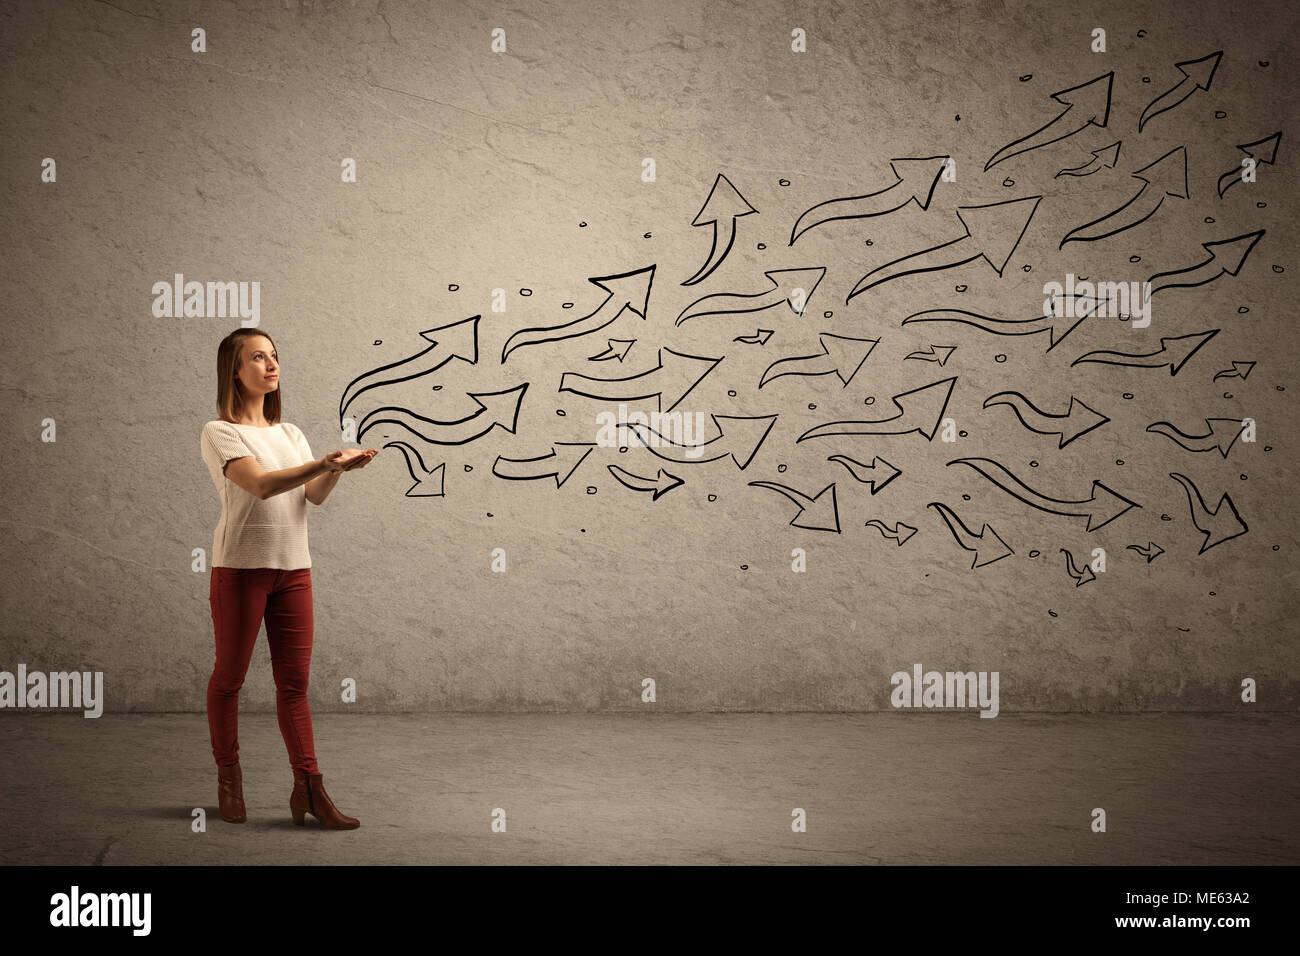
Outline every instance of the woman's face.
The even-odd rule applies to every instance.
[[[249,395],[264,394],[278,389],[278,357],[270,340],[263,335],[246,338],[242,344],[241,358],[237,378]]]

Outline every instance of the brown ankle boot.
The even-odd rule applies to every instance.
[[[223,820],[233,823],[241,823],[246,821],[246,813],[242,789],[242,773],[239,763],[228,766],[218,766],[218,791],[220,815]]]
[[[306,775],[294,772],[294,788],[291,796],[290,807],[294,824],[303,826],[305,813],[312,813],[325,828],[352,829],[359,827],[359,821],[341,813],[333,803],[323,787],[323,777],[319,773]]]

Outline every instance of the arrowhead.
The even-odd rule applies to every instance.
[[[840,534],[840,529],[836,497],[835,485],[833,481],[816,495],[809,506],[801,510],[790,523],[793,526],[813,530],[832,530]]]
[[[1279,131],[1270,136],[1255,142],[1236,147],[1262,164],[1273,164],[1275,160],[1278,146],[1280,142],[1281,132]]]
[[[1095,574],[1090,565],[1084,564],[1082,571],[1075,580],[1075,584],[1076,588],[1095,579]]]
[[[507,431],[514,434],[523,397],[528,387],[528,382],[514,388],[492,393],[469,393],[468,397],[474,400],[484,409],[487,416],[494,422],[501,425]]]
[[[459,358],[471,364],[477,363],[478,325],[481,315],[476,315],[472,317],[420,332],[421,336],[430,342],[442,346],[449,353],[448,358]]]
[[[1108,417],[1096,411],[1072,395],[1065,421],[1062,426],[1058,448],[1063,448],[1068,444],[1084,434],[1110,421]]]
[[[692,223],[693,227],[719,221],[723,221],[758,212],[744,198],[724,175],[718,173],[714,184],[706,201]]]
[[[1228,274],[1236,276],[1253,248],[1267,231],[1262,229],[1257,231],[1222,241],[1202,244],[1205,251],[1209,252],[1214,261]]]
[[[557,489],[562,486],[583,461],[594,447],[593,443],[557,443],[552,444],[552,450],[554,457],[552,464],[556,470],[555,477]]]
[[[652,495],[652,501],[656,500],[666,492],[684,483],[683,479],[669,473],[661,468],[658,472],[658,478],[656,488]]]
[[[1169,355],[1170,375],[1175,375],[1192,356],[1195,352],[1218,333],[1218,328],[1201,333],[1195,333],[1184,336],[1168,338],[1161,337],[1161,352]]]
[[[444,495],[445,461],[431,470],[417,477],[416,482],[404,494],[408,497],[439,497]],[[403,443],[389,442],[382,447],[387,447]]]
[[[1086,117],[1086,122],[1101,127],[1107,126],[1114,72],[1112,71],[1075,87],[1052,94],[1051,98],[1077,112],[1078,117]]]
[[[1110,489],[1099,481],[1095,480],[1092,487],[1092,495],[1089,501],[1091,505],[1088,516],[1087,532],[1092,532],[1111,522],[1132,508],[1141,506]]]
[[[1117,163],[1122,141],[1117,142],[1092,153],[1093,156],[1097,157],[1105,168],[1113,168]]]
[[[670,411],[723,359],[688,355],[665,347],[660,350],[660,370],[655,372],[654,384],[659,386],[659,411],[664,412]]]
[[[1210,430],[1210,436],[1223,458],[1227,459],[1230,449],[1242,433],[1244,426],[1242,420],[1212,418],[1205,421]]]
[[[1136,178],[1153,186],[1164,194],[1184,199],[1188,198],[1189,193],[1187,179],[1187,157],[1185,147],[1179,146],[1131,175]]]
[[[819,336],[822,347],[829,357],[842,384],[846,386],[878,343],[880,339],[862,339],[823,333]]]
[[[910,430],[917,431],[931,441],[938,428],[951,395],[957,377],[952,377],[902,393],[894,397],[893,401],[901,410],[904,423],[914,426]]]
[[[1256,363],[1247,361],[1233,361],[1232,364],[1236,373],[1241,379],[1245,380],[1253,369]]]
[[[897,544],[900,548],[904,544],[916,533],[918,529],[899,521],[894,529],[897,536],[896,539]]]
[[[944,170],[948,155],[922,158],[897,158],[889,160],[891,168],[901,183],[901,188],[915,200],[922,210],[927,210],[934,190]]]
[[[1184,75],[1193,80],[1194,84],[1202,90],[1208,90],[1221,59],[1224,51],[1218,51],[1196,60],[1178,62],[1175,65]]]
[[[721,436],[726,436],[727,447],[731,448],[731,455],[739,469],[744,470],[752,460],[774,424],[778,416],[774,414],[769,416],[749,417],[713,415],[713,419]]]
[[[652,265],[647,268],[616,275],[601,277],[592,277],[587,280],[609,293],[613,302],[617,302],[620,306],[624,303],[643,319],[647,318],[648,300],[656,266]]]
[[[1032,196],[1025,198],[978,206],[958,207],[956,212],[972,240],[975,248],[1000,276],[1023,235],[1042,197]]]
[[[971,568],[974,569],[985,566],[1010,555],[1015,553],[988,524],[984,524],[978,536],[980,540]]]
[[[764,275],[779,289],[783,290],[786,303],[795,314],[802,315],[804,310],[796,311],[790,301],[790,297],[794,290],[799,289],[803,290],[804,309],[827,271],[825,267],[812,267],[814,268],[774,270],[765,272]]]

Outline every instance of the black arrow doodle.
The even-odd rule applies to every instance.
[[[651,501],[656,501],[665,493],[683,484],[683,479],[671,474],[660,468],[655,478],[649,478],[641,476],[611,464],[606,466],[613,477],[625,486],[634,491],[652,493]]]
[[[841,463],[857,481],[868,484],[870,492],[873,496],[882,490],[892,481],[901,474],[900,470],[882,458],[874,457],[869,466],[843,455],[830,456],[827,460]]]
[[[1201,435],[1193,435],[1183,432],[1171,423],[1162,421],[1153,423],[1145,431],[1166,436],[1185,449],[1194,452],[1205,452],[1217,449],[1225,460],[1231,448],[1243,432],[1245,423],[1241,420],[1216,418],[1204,418],[1208,432]]]
[[[893,397],[891,401],[898,413],[883,419],[859,421],[838,421],[826,423],[809,430],[795,441],[800,442],[810,439],[846,435],[900,435],[918,432],[928,440],[932,440],[943,418],[956,378],[952,377],[910,390]]]
[[[457,420],[442,421],[424,417],[402,407],[387,406],[373,410],[362,420],[357,433],[359,441],[366,432],[381,424],[392,424],[400,426],[425,441],[435,444],[464,444],[475,440],[498,426],[511,433],[515,433],[519,412],[528,382],[516,387],[492,393],[471,393],[467,396],[479,406],[478,411]],[[416,422],[426,425],[426,431],[421,431]]]
[[[1166,288],[1199,286],[1213,281],[1226,274],[1234,277],[1239,273],[1251,251],[1267,231],[1262,229],[1257,231],[1221,241],[1202,244],[1202,248],[1210,254],[1209,258],[1193,266],[1184,269],[1155,274],[1148,280],[1145,298],[1149,300],[1156,292]],[[1172,281],[1175,277],[1182,277],[1185,281]]]
[[[751,344],[766,345],[767,342],[774,333],[774,330],[766,329],[759,329],[752,335],[734,337],[733,341],[744,344]]]
[[[840,528],[834,481],[815,495],[811,497],[785,485],[771,481],[751,481],[749,485],[757,487],[768,488],[786,496],[799,507],[799,511],[789,523],[793,526],[811,530],[822,530],[840,533]]]
[[[1074,87],[1051,94],[1052,99],[1065,106],[1064,110],[1039,129],[1005,146],[993,155],[985,165],[985,171],[1010,157],[1046,146],[1078,133],[1089,126],[1105,127],[1108,121],[1114,72],[1112,71]]]
[[[1101,301],[1091,297],[1075,297],[1090,304],[1082,310],[1083,314],[1070,317],[1042,316],[1019,320],[998,318],[960,309],[936,309],[915,313],[902,320],[901,325],[922,322],[947,322],[969,325],[982,331],[1001,336],[1026,336],[1045,332],[1049,335],[1047,352],[1052,351],[1076,328],[1097,310]]]
[[[695,227],[712,224],[712,246],[708,257],[695,276],[681,283],[683,285],[692,285],[701,281],[713,272],[729,253],[734,243],[737,231],[736,219],[757,212],[738,191],[726,176],[718,174],[707,198],[691,225]]]
[[[607,348],[602,352],[588,357],[588,361],[607,361],[616,357],[620,365],[624,360],[628,352],[636,340],[607,339]]]
[[[1277,151],[1282,133],[1278,131],[1271,135],[1255,142],[1237,146],[1237,148],[1256,161],[1256,165],[1272,165],[1275,161]],[[1217,186],[1218,195],[1222,199],[1229,188],[1236,183],[1243,182],[1244,167],[1239,166],[1226,172],[1219,178]]]
[[[407,443],[399,441],[386,442],[382,447],[394,447],[402,451],[407,470],[414,482],[404,494],[408,497],[441,497],[445,495],[444,488],[445,463],[440,463],[433,469],[428,469],[422,457],[415,448]]]
[[[1209,510],[1203,497],[1191,479],[1182,474],[1170,473],[1170,477],[1181,484],[1187,496],[1193,524],[1205,537],[1197,554],[1202,554],[1209,549],[1246,533],[1249,529],[1226,491],[1221,497],[1213,511]]]
[[[946,362],[956,350],[957,346],[943,346],[931,345],[925,350],[915,351],[905,356],[905,360],[917,360],[937,363],[941,367],[945,366]]]
[[[1213,329],[1205,332],[1173,337],[1161,337],[1161,349],[1148,353],[1125,353],[1114,351],[1096,351],[1085,354],[1072,362],[1071,367],[1086,362],[1127,366],[1158,368],[1169,366],[1171,376],[1176,375],[1195,353],[1221,330]]]
[[[503,365],[508,355],[519,347],[557,341],[584,335],[600,330],[613,322],[626,310],[630,310],[644,321],[648,310],[648,302],[656,267],[652,265],[647,268],[610,276],[589,278],[588,281],[606,291],[608,295],[596,309],[586,315],[559,325],[518,330],[509,337],[503,348],[501,359]]]
[[[716,367],[723,357],[712,358],[681,353],[665,347],[658,351],[658,365],[643,372],[626,377],[605,379],[586,376],[573,372],[563,372],[558,392],[567,391],[599,400],[624,402],[654,397],[658,398],[660,412],[670,411]],[[665,397],[673,399],[665,408]]]
[[[819,336],[821,352],[802,356],[793,356],[777,360],[768,367],[761,377],[758,388],[762,388],[770,381],[786,375],[819,376],[834,374],[840,379],[843,388],[847,386],[879,342],[879,339],[859,338],[835,335],[823,331]]]
[[[1097,241],[1137,226],[1154,216],[1168,197],[1187,199],[1189,195],[1186,148],[1179,146],[1131,175],[1144,184],[1132,198],[1118,208],[1074,229],[1061,240],[1059,249],[1069,242],[1086,242]]]
[[[1093,481],[1091,495],[1085,499],[1061,499],[1048,496],[1029,487],[998,462],[985,458],[969,458],[950,461],[947,465],[963,464],[969,466],[1011,496],[1036,509],[1053,514],[1075,517],[1088,517],[1087,532],[1096,531],[1133,508],[1141,508],[1137,503],[1110,489],[1098,480]]]
[[[679,326],[689,319],[709,315],[728,315],[763,311],[785,303],[795,315],[801,315],[826,272],[825,267],[815,267],[766,271],[764,274],[772,285],[772,289],[749,295],[718,293],[702,297],[686,307],[676,320],[675,325]],[[801,307],[796,309],[792,300],[795,290],[803,290]]]
[[[1254,361],[1232,361],[1233,368],[1220,371],[1214,377],[1214,382],[1221,379],[1237,377],[1245,380],[1256,365]]]
[[[1174,65],[1183,74],[1183,78],[1173,87],[1153,100],[1141,114],[1138,126],[1139,134],[1151,119],[1177,106],[1199,89],[1208,91],[1224,51],[1220,50],[1199,59],[1179,62]]]
[[[834,220],[863,218],[887,214],[914,202],[923,210],[927,209],[933,193],[948,160],[948,155],[916,158],[896,158],[889,161],[896,181],[887,187],[869,194],[833,199],[813,206],[800,216],[793,227],[789,243],[791,247],[800,235],[821,224]]]
[[[1067,412],[1060,414],[1046,413],[1037,407],[1022,393],[1014,390],[991,395],[982,405],[987,409],[1000,404],[1008,405],[1026,428],[1039,434],[1059,436],[1058,448],[1063,448],[1076,439],[1110,421],[1108,417],[1094,410],[1072,395]]]
[[[775,423],[777,415],[745,417],[741,416],[726,416],[715,414],[711,417],[718,434],[707,441],[691,445],[677,442],[659,432],[645,422],[619,422],[621,427],[631,430],[642,444],[655,456],[680,464],[696,464],[714,461],[730,455],[739,469],[744,470],[753,459]]]
[[[1066,555],[1066,567],[1067,573],[1075,582],[1075,588],[1094,580],[1096,576],[1090,565],[1085,562],[1081,568],[1076,568],[1072,554],[1067,549],[1061,548],[1060,552]]]
[[[864,524],[868,527],[875,527],[886,540],[894,539],[900,548],[919,530],[900,521],[891,528],[880,519],[871,519]]]
[[[940,502],[929,502],[927,507],[935,508],[959,546],[964,550],[974,553],[971,570],[991,564],[1014,553],[1013,549],[987,524],[982,525],[978,534],[965,525],[952,509]],[[984,553],[983,559],[980,553],[982,548]]]
[[[1133,550],[1143,556],[1148,564],[1152,562],[1155,558],[1164,553],[1163,549],[1153,542],[1149,542],[1148,546],[1145,548],[1139,545],[1131,545],[1127,546],[1126,550]]]
[[[1117,163],[1122,141],[1118,141],[1108,146],[1092,152],[1092,160],[1078,167],[1063,169],[1056,174],[1055,179],[1064,176],[1071,176],[1082,177],[1091,175],[1099,171],[1103,168],[1113,168]]]
[[[554,442],[548,454],[532,458],[514,459],[498,456],[492,465],[492,472],[495,476],[509,480],[537,480],[549,477],[554,478],[557,490],[574,473],[595,447],[594,443],[572,443]]]

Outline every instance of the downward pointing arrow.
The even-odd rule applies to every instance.
[[[1209,510],[1202,495],[1190,478],[1179,473],[1170,473],[1170,477],[1177,481],[1183,488],[1187,496],[1193,524],[1205,537],[1198,554],[1227,541],[1244,534],[1249,530],[1227,493],[1223,494],[1213,511]]]
[[[785,485],[770,481],[755,481],[747,483],[752,486],[767,488],[783,494],[799,506],[799,513],[790,521],[790,525],[811,530],[822,530],[840,533],[840,529],[834,482],[824,488],[815,496],[811,497]]]
[[[1217,51],[1199,59],[1175,63],[1176,68],[1183,73],[1183,79],[1169,90],[1159,96],[1146,107],[1139,120],[1138,130],[1140,134],[1145,125],[1156,116],[1175,107],[1194,93],[1197,89],[1208,90],[1221,59],[1223,51]]]
[[[927,507],[935,508],[961,548],[974,553],[971,569],[986,566],[1014,553],[1013,549],[1008,546],[993,529],[986,524],[982,525],[979,533],[974,532],[964,524],[952,509],[940,502],[930,502]],[[982,559],[980,552],[981,547],[985,551]]]

